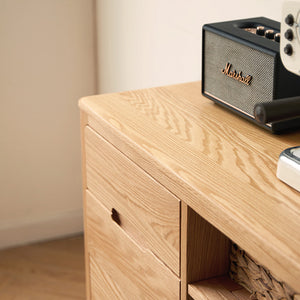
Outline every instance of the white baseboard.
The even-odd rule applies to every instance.
[[[81,209],[76,210],[61,212],[55,215],[40,217],[34,220],[20,220],[6,224],[0,224],[0,249],[12,247],[31,243],[46,240],[68,236],[83,232],[83,213]]]

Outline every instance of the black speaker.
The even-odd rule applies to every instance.
[[[202,52],[202,91],[203,95],[246,118],[275,133],[279,133],[291,129],[300,128],[300,118],[296,118],[274,122],[266,124],[260,124],[255,120],[254,113],[254,106],[259,103],[276,101],[278,99],[296,96],[300,96],[300,78],[285,69],[280,58],[280,23],[263,17],[231,21],[203,25]]]

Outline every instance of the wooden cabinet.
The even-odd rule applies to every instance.
[[[88,299],[215,299],[249,299],[249,293],[240,286],[228,279],[229,254],[232,241],[236,243],[275,274],[280,279],[299,293],[300,263],[300,194],[276,179],[276,165],[280,151],[300,144],[300,134],[296,133],[280,136],[273,135],[223,109],[201,96],[200,82],[185,84],[83,98],[80,102],[83,158],[82,163],[83,175],[85,240]]]

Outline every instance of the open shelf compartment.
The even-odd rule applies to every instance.
[[[190,299],[199,300],[227,300],[250,300],[251,293],[241,286],[229,278],[230,260],[230,254],[232,245],[232,241],[188,206],[182,203],[181,220],[181,300],[186,300]]]

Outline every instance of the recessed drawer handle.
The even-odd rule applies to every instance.
[[[138,247],[144,252],[148,250],[146,249],[149,249],[149,247],[146,241],[140,238],[140,237],[135,227],[130,224],[127,219],[122,218],[123,222],[121,222],[121,217],[119,212],[114,208],[112,208],[111,211],[111,217],[114,222],[120,226],[120,228],[136,245]]]
[[[116,209],[112,208],[111,212],[111,216],[112,220],[118,224],[118,225],[122,225],[121,224],[120,216]]]

